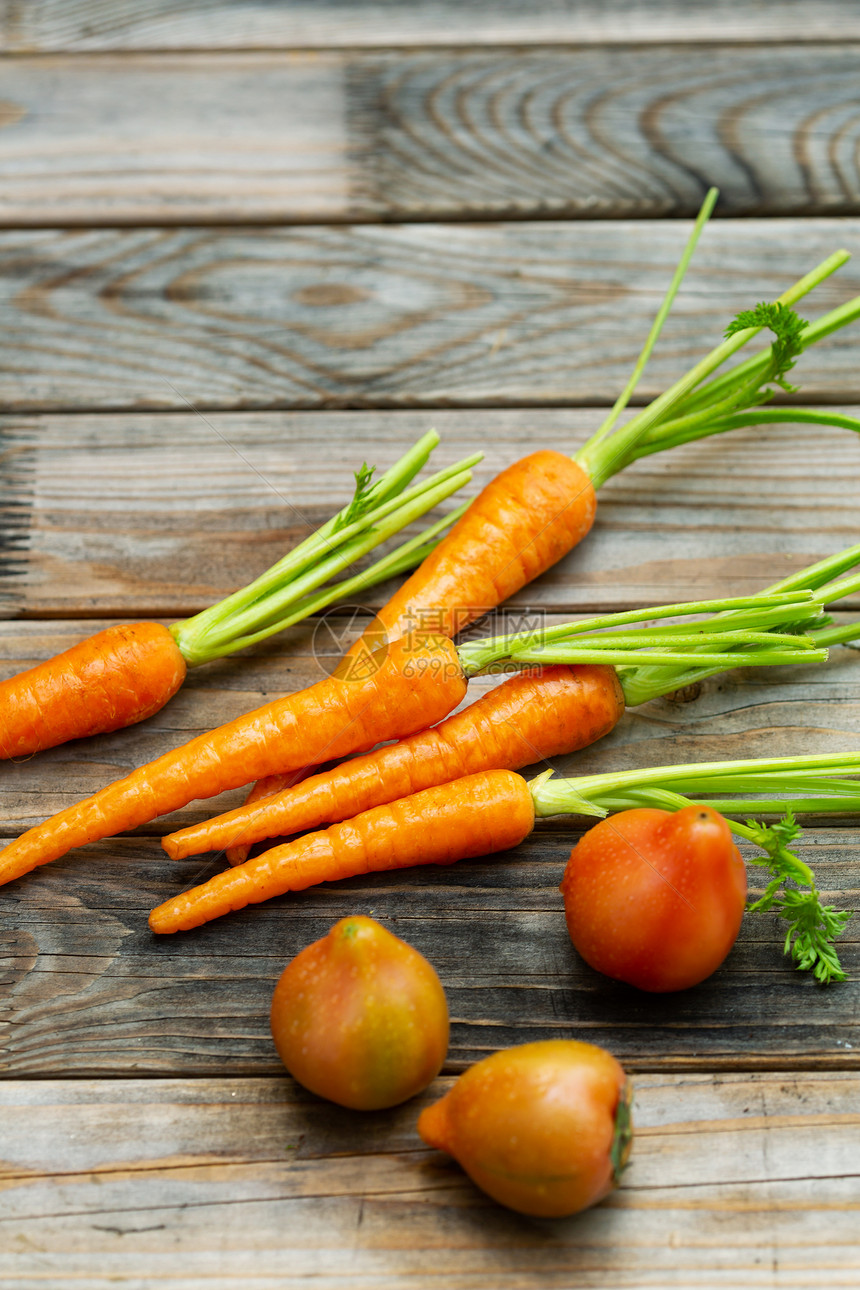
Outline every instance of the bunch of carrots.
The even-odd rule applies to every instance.
[[[290,800],[286,828],[306,828],[364,807],[367,786],[388,778],[391,805],[372,804],[370,812],[392,866],[415,861],[414,830],[401,831],[416,782],[412,766],[438,763],[426,802],[447,801],[445,783],[468,784],[472,827],[456,814],[466,852],[446,828],[421,826],[422,839],[438,838],[436,864],[513,845],[532,827],[536,810],[531,789],[517,787],[510,797],[511,769],[584,745],[613,727],[627,703],[635,703],[730,666],[824,660],[828,645],[857,634],[857,627],[833,628],[824,624],[823,607],[856,586],[852,580],[832,581],[858,561],[858,548],[785,580],[758,597],[662,607],[567,625],[538,639],[506,638],[454,648],[451,637],[557,562],[589,531],[595,516],[596,492],[612,475],[643,456],[741,426],[800,420],[860,430],[860,422],[833,412],[762,407],[777,388],[791,389],[787,377],[803,350],[860,315],[859,297],[808,325],[792,307],[849,258],[837,251],[776,300],[742,313],[728,326],[724,340],[667,391],[619,426],[717,195],[707,198],[631,379],[599,429],[573,458],[544,450],[515,463],[488,485],[377,616],[388,643],[374,652],[367,633],[333,676],[301,693],[287,696],[167,754],[30,831],[0,853],[0,882],[6,882],[83,844],[146,822],[188,803],[263,777],[256,799],[313,766],[398,738],[406,741],[333,773],[335,777],[357,776],[363,786],[350,807],[334,806],[335,780],[309,779],[300,812]],[[267,868],[281,863],[272,853],[218,876],[217,913],[266,897],[274,891]],[[462,701],[469,677],[502,661],[539,669],[512,679],[472,709],[428,731]],[[288,846],[310,848],[300,867],[314,881],[343,874],[328,831]],[[774,336],[767,349],[717,375],[723,364],[765,328]],[[195,925],[209,916],[172,912],[152,915],[156,931]],[[282,622],[274,611],[232,638],[236,649]],[[685,628],[672,621],[630,631],[636,622],[709,613]],[[248,846],[254,830],[219,833],[217,844]],[[179,835],[167,845],[184,855],[201,841]],[[429,612],[440,635],[423,637],[419,624]],[[505,783],[505,809],[493,814],[499,783]],[[512,739],[488,738],[502,719]],[[250,816],[267,819],[267,808],[256,806]],[[358,826],[335,825],[340,838]]]

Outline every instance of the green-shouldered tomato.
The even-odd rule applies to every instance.
[[[367,916],[353,916],[338,921],[326,936],[302,950],[286,968],[275,989],[271,1010],[271,1028],[277,1050],[289,1072],[306,1088],[341,1105],[366,1111],[400,1104],[427,1086],[440,1070],[447,1052],[449,1033],[448,1010],[443,988],[433,967],[414,949]]]
[[[691,805],[674,813],[654,808],[631,809],[606,818],[588,831],[573,849],[561,885],[568,929],[575,948],[592,967],[607,975],[647,991],[666,992],[688,988],[705,979],[721,965],[738,936],[746,901],[747,885],[744,865],[725,818],[710,808]]]

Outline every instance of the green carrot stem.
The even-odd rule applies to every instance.
[[[728,337],[648,406],[608,437],[599,434],[591,438],[576,455],[575,460],[589,473],[595,488],[599,488],[609,477],[635,459],[637,445],[649,431],[672,412],[680,412],[684,400],[713,372],[763,329],[760,325],[745,328]],[[829,257],[780,296],[775,303],[789,306],[795,303],[843,264],[849,253],[840,251]],[[730,388],[735,388],[747,376],[736,368],[731,374]],[[763,378],[773,360],[773,347],[769,347],[761,370]],[[729,383],[712,398],[707,399],[708,404],[725,396],[729,388]],[[804,346],[810,342],[804,333]],[[683,412],[693,410],[687,406]]]
[[[789,405],[751,409],[741,413],[724,418],[721,430],[728,430],[761,424],[792,423],[803,424],[807,423],[829,425],[860,433],[860,419],[834,411],[826,407],[818,409],[801,408]]]
[[[470,480],[472,474],[467,470],[417,494],[405,505],[387,513],[383,520],[319,562],[303,576],[291,579],[285,586],[258,598],[242,611],[234,609],[224,621],[216,616],[209,621],[203,615],[172,630],[189,667],[236,651],[238,641],[246,643],[272,634],[271,624],[276,617],[286,623],[285,614],[292,622],[297,621],[290,609],[310,592],[434,507]]]
[[[826,581],[860,561],[860,544],[788,577],[758,596],[682,603],[623,612],[466,643],[457,652],[467,676],[512,662],[518,665],[603,663],[617,667],[627,706],[635,706],[732,667],[824,662],[828,645],[860,637],[860,622],[830,629],[822,606],[835,596],[860,589],[860,574],[834,582]],[[685,625],[674,622],[654,625],[654,618],[680,618],[709,611],[713,616]],[[631,631],[618,630],[648,620],[650,625]],[[798,586],[806,578],[813,587]]]
[[[745,776],[755,776],[755,787],[760,791],[779,792],[788,771],[793,785],[802,787],[805,771],[807,779],[818,780],[821,771],[832,771],[841,776],[860,775],[860,751],[785,758],[741,760],[669,766],[556,780],[549,771],[531,782],[530,786],[537,816],[571,813],[601,814],[605,812],[604,799],[620,800],[631,790],[657,788],[683,792],[685,796],[697,798],[708,792],[723,794],[745,792]],[[749,810],[752,803],[747,803],[744,809]]]
[[[705,197],[682,255],[629,380],[610,411],[589,442],[593,446],[601,442],[613,428],[622,410],[627,406],[646,366],[682,282],[700,236],[712,212],[719,194],[717,188],[711,187]]]
[[[400,575],[420,565],[438,544],[442,533],[454,525],[469,509],[471,501],[467,500],[446,514],[432,525],[373,564],[366,570],[355,575],[341,586],[348,589],[344,594],[357,594],[381,582]]]
[[[772,358],[771,349],[750,357],[726,373],[704,386],[679,404],[677,410],[678,414],[686,414],[722,399],[733,386],[758,373],[760,379],[764,377]],[[803,334],[803,348],[807,349],[842,327],[860,317],[860,297],[855,297],[829,312],[816,321],[808,324]],[[835,271],[851,257],[847,251],[838,251],[829,260],[838,260],[830,271]]]
[[[463,515],[471,503],[467,501],[456,508],[418,535],[367,568],[344,581],[324,588],[293,603],[288,613],[282,614],[253,632],[232,641],[222,654],[231,654],[263,640],[319,612],[334,602],[345,600],[418,565],[438,544],[440,534]]]
[[[585,648],[573,644],[543,649],[512,651],[511,660],[521,665],[548,664],[586,664],[603,663],[618,667],[644,666],[676,670],[679,665],[700,665],[704,655],[690,651],[621,650]],[[802,662],[825,662],[828,656],[826,650],[804,650],[792,648],[756,651],[715,651],[707,655],[707,666],[716,672],[728,668],[748,666],[777,666]],[[626,679],[623,675],[620,679],[628,706],[636,706],[644,700],[637,696],[634,700],[629,695]],[[674,681],[669,689],[678,688]]]
[[[813,615],[817,612],[811,591],[793,591],[681,603],[633,610],[581,619],[552,627],[502,635],[464,644],[458,647],[458,656],[467,676],[475,675],[497,662],[511,659],[513,650],[550,645],[600,630],[661,618],[681,617],[732,610],[756,610],[759,615],[737,625],[769,625],[776,622],[792,622],[800,617]],[[728,615],[720,623],[717,630],[725,630],[736,625]],[[710,623],[706,620],[695,625],[697,631],[711,631]]]
[[[860,575],[855,574],[850,577],[829,582],[817,592],[814,598],[818,604],[823,605],[828,604],[832,605],[843,599],[860,591]]]
[[[613,798],[610,794],[601,798],[601,804],[608,815],[642,806],[676,810],[689,805],[706,806],[727,817],[735,815],[749,815],[752,810],[757,815],[781,815],[789,804],[796,814],[812,815],[827,814],[850,815],[860,810],[860,792],[829,798],[814,797],[810,798],[749,799],[684,796],[659,789],[640,789]],[[752,831],[738,821],[728,819],[732,831],[750,840]]]
[[[199,633],[198,642],[204,641],[208,649],[216,649],[222,644],[228,644],[238,634],[244,634],[340,572],[382,542],[448,497],[471,478],[470,471],[464,471],[395,510],[377,525],[357,536],[302,575],[293,579],[285,586],[258,598],[243,612],[234,611],[226,622],[216,622],[204,632]]]
[[[189,665],[219,656],[218,649],[247,630],[247,613],[254,614],[261,605],[264,617],[270,616],[271,609],[265,607],[266,597],[292,587],[303,574],[312,572],[312,585],[318,585],[338,571],[336,553],[341,555],[340,569],[411,521],[406,516],[415,515],[410,506],[436,491],[437,499],[445,495],[444,488],[453,480],[460,479],[449,492],[469,481],[468,470],[482,455],[476,454],[437,473],[425,481],[366,510],[360,517],[332,533],[336,517],[247,586],[190,619],[174,625],[171,630]],[[408,472],[413,468],[414,449],[403,460],[409,459]],[[339,515],[346,518],[351,510],[348,506]],[[344,549],[349,558],[342,560]]]
[[[794,592],[811,588],[815,591],[829,583],[835,578],[860,563],[860,543],[821,560],[782,579],[766,588],[764,593],[775,595]]]
[[[717,646],[785,644],[810,649],[816,648],[808,635],[750,630],[727,630],[716,633],[694,631],[697,624],[687,625],[686,633],[676,625],[673,632],[670,625],[652,628],[640,628],[628,633],[602,632],[587,636],[588,647],[592,649],[639,649],[651,644],[662,644],[674,650],[676,646],[697,646],[708,647]],[[539,642],[534,646],[523,646],[537,652],[545,649],[549,654],[568,645],[578,648],[578,639],[575,635],[571,640],[544,647]],[[714,628],[715,624],[709,622],[708,627]]]
[[[789,803],[796,814],[852,814],[860,810],[860,787],[855,793],[829,797],[791,798]],[[733,799],[708,798],[694,801],[696,805],[706,805],[724,815],[748,815],[753,808],[756,814],[780,814],[786,810],[787,799]],[[745,836],[740,826],[736,831]]]
[[[860,639],[860,625],[856,621],[839,626],[814,630],[809,633],[810,637],[821,647],[828,648],[833,645],[850,642]]]
[[[801,422],[832,426],[860,432],[860,420],[840,414],[830,414],[826,409],[806,410],[803,416],[791,415],[799,409],[788,407],[778,407],[758,412],[748,411],[738,415],[711,420],[709,416],[690,418],[690,426],[645,442],[637,447],[636,460],[688,443],[756,424]],[[764,411],[772,414],[764,416]]]

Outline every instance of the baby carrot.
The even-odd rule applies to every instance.
[[[91,636],[44,663],[0,683],[0,759],[27,756],[73,739],[114,731],[153,715],[178,691],[186,675],[186,662],[169,630],[156,622],[115,625]]]
[[[356,491],[351,503],[250,585],[194,617],[169,628],[149,622],[115,626],[95,634],[66,651],[0,684],[0,759],[28,755],[80,737],[110,732],[141,721],[159,710],[179,689],[189,667],[235,652],[297,622],[356,589],[356,579],[339,584],[329,581],[347,566],[450,495],[470,479],[469,467],[480,457],[472,457],[442,471],[421,484],[406,488],[439,441],[431,431],[374,485],[366,465],[356,476]],[[454,514],[364,571],[357,580],[361,590],[415,565],[441,529],[454,520]]]
[[[251,776],[263,776],[367,749],[379,740],[413,733],[447,713],[463,699],[467,684],[452,644],[443,637],[421,643],[397,641],[376,654],[362,677],[345,668],[308,689],[274,701],[143,766],[84,801],[65,810],[27,832],[0,853],[0,885],[82,845],[140,825],[198,798],[205,798],[245,784]],[[424,668],[432,669],[433,684],[426,684]]]
[[[378,613],[370,631],[396,635],[416,624],[454,636],[471,622],[491,610],[553,565],[588,533],[595,519],[597,490],[616,473],[643,456],[749,424],[742,412],[750,408],[752,421],[792,421],[792,408],[773,408],[762,414],[759,405],[773,396],[773,385],[787,387],[785,376],[804,349],[860,315],[860,296],[810,326],[796,315],[791,307],[850,258],[845,250],[834,253],[774,301],[743,312],[728,326],[724,341],[656,399],[618,428],[615,423],[632,395],[670,309],[700,235],[717,200],[717,189],[710,189],[628,384],[597,431],[572,459],[556,451],[538,451],[513,464],[487,485],[444,539]],[[707,379],[736,352],[766,327],[776,337],[770,348],[707,384]],[[859,421],[823,408],[806,414],[810,420],[860,431]]]

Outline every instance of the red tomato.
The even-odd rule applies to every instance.
[[[451,1153],[477,1185],[499,1202],[519,1212],[542,1217],[558,1217],[575,1213],[597,1202],[615,1186],[629,1154],[632,1132],[630,1113],[631,1090],[621,1066],[608,1052],[590,1044],[569,1040],[553,1040],[532,1043],[500,1051],[471,1067],[442,1099],[420,1113],[417,1131],[429,1145]]]
[[[705,979],[722,963],[738,936],[745,905],[747,888],[745,868],[725,819],[708,807],[689,806],[674,813],[652,808],[631,809],[607,818],[588,831],[572,851],[561,886],[570,938],[581,956],[598,971],[647,991],[664,992],[685,989]]]
[[[360,1110],[382,1109],[401,1103],[426,1087],[441,1069],[447,1051],[449,1032],[447,1004],[440,980],[430,963],[417,951],[369,917],[355,916],[339,920],[325,937],[304,948],[288,965],[275,988],[271,1010],[272,1034],[280,1056],[290,1073],[306,1088],[341,1105]]]

